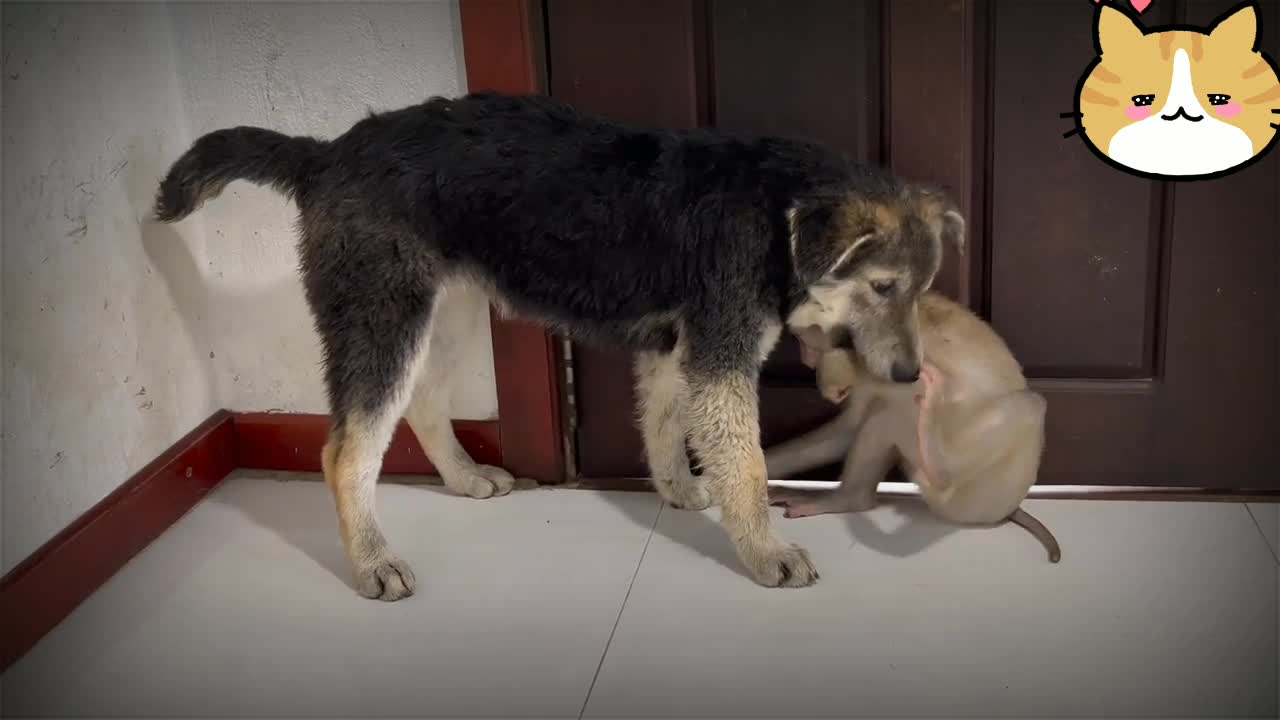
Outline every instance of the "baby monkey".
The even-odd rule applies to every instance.
[[[799,333],[804,363],[816,369],[819,389],[827,400],[845,404],[839,416],[820,428],[770,449],[765,455],[770,478],[783,478],[845,458],[839,488],[819,493],[771,488],[770,503],[784,506],[788,518],[872,509],[876,504],[876,486],[897,462],[935,514],[957,524],[995,524],[1009,520],[1028,530],[1046,547],[1051,563],[1060,561],[1059,544],[1043,524],[1019,507],[1036,478],[1043,448],[1046,401],[1028,387],[1021,368],[1006,345],[990,326],[962,306],[934,292],[926,292],[918,302],[919,329],[924,358],[919,380],[913,384],[890,383],[862,370],[856,352],[842,347],[815,325]]]

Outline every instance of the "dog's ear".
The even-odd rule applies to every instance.
[[[867,249],[877,237],[896,226],[894,216],[884,205],[867,201],[844,199],[796,202],[787,212],[791,257],[796,274],[802,286],[812,286],[847,264],[859,251]]]
[[[942,242],[954,246],[960,255],[964,255],[966,242],[966,223],[958,208],[948,194],[941,189],[922,185],[910,187],[908,194],[909,199],[922,219],[926,222]]]

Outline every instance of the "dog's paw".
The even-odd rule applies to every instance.
[[[444,482],[454,493],[480,499],[505,495],[511,491],[515,484],[515,479],[510,473],[499,467],[486,465],[477,465],[461,473],[443,477]]]
[[[798,545],[780,543],[767,550],[741,553],[743,560],[757,583],[767,587],[805,587],[814,584],[820,577],[807,551]]]
[[[666,479],[655,475],[653,482],[655,488],[666,503],[675,509],[690,510],[704,510],[712,505],[712,498],[706,482],[686,470],[683,474],[678,475],[675,479]]]
[[[673,483],[670,487],[669,496],[665,498],[669,505],[677,509],[699,511],[709,508],[712,504],[710,492],[705,482],[695,478],[691,477],[682,481]]]
[[[367,598],[394,601],[410,596],[414,593],[415,577],[408,564],[393,554],[385,553],[356,567],[355,576],[357,593]]]

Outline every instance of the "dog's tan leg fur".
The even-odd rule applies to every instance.
[[[766,467],[760,441],[756,379],[744,373],[726,373],[716,377],[690,377],[686,417],[690,441],[701,462],[704,475],[708,480],[712,498],[722,508],[722,522],[734,543],[739,557],[759,584],[771,587],[781,586],[796,587],[810,585],[818,579],[818,574],[807,552],[798,546],[784,542],[772,528],[768,511]]]
[[[433,329],[426,359],[405,415],[425,453],[435,467],[445,485],[457,494],[478,498],[506,495],[516,483],[513,476],[502,468],[475,463],[455,437],[450,416],[450,390],[453,386],[451,376],[458,363],[459,337],[478,325],[477,311],[487,312],[487,304],[480,293],[459,286],[444,289],[436,303],[433,318]]]
[[[354,570],[357,591],[363,596],[392,601],[411,595],[414,591],[415,579],[410,567],[390,550],[377,520],[375,491],[382,460],[400,415],[399,411],[388,411],[377,417],[351,414],[343,427],[333,430],[322,452],[322,466],[326,482],[334,496],[339,522],[340,534]]]
[[[673,353],[642,352],[638,354],[635,363],[636,389],[639,417],[647,459],[654,485],[666,502],[675,508],[699,510],[709,507],[711,500],[706,484],[693,475],[686,450],[686,435],[683,415],[688,398],[688,386],[681,367],[681,349],[679,345]]]

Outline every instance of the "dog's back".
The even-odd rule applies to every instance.
[[[855,172],[843,157],[819,145],[781,139],[740,137],[697,130],[669,131],[623,125],[577,111],[549,98],[475,94],[457,99],[434,98],[417,106],[371,115],[331,142],[291,137],[256,128],[236,128],[207,134],[181,159],[161,185],[156,214],[166,222],[182,218],[238,177],[271,185],[295,198],[301,212],[303,268],[320,273],[337,262],[361,262],[375,278],[394,275],[393,265],[411,263],[482,285],[499,305],[583,340],[635,350],[671,348],[675,319],[695,308],[731,304],[776,312],[791,291],[785,236],[775,224],[798,194],[854,183],[876,192],[893,188],[894,179],[870,171]],[[359,238],[359,246],[334,253],[335,236]]]

